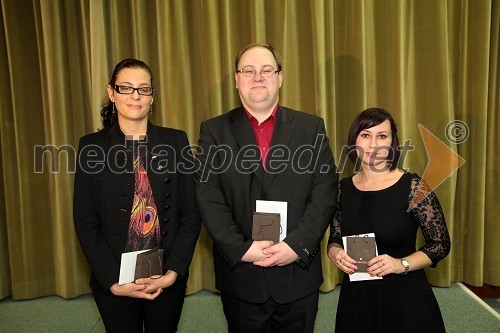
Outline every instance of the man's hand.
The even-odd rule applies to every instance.
[[[284,266],[294,262],[299,256],[291,249],[287,243],[283,242],[278,243],[265,249],[264,249],[263,253],[269,257],[265,258],[267,259],[254,261],[254,265],[265,267],[280,266]]]
[[[241,261],[246,262],[251,262],[260,261],[265,259],[271,256],[271,254],[268,254],[264,253],[264,250],[272,246],[274,242],[270,241],[253,241],[252,245],[250,247],[241,259]]]

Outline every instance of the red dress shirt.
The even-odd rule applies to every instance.
[[[261,161],[264,168],[266,168],[267,154],[269,150],[274,130],[275,120],[277,114],[278,108],[278,103],[272,113],[268,118],[259,124],[257,119],[254,117],[245,109],[245,112],[251,124],[261,155]]]

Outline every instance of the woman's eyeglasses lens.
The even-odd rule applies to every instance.
[[[115,91],[120,94],[133,94],[136,90],[140,95],[149,96],[153,95],[154,91],[154,89],[150,87],[146,87],[134,88],[129,86],[115,85],[114,88]]]

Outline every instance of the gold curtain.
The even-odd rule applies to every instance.
[[[124,57],[139,57],[153,68],[157,93],[153,123],[185,130],[192,144],[197,143],[199,126],[203,120],[223,113],[240,104],[234,82],[234,57],[240,48],[251,42],[265,42],[274,45],[282,55],[284,77],[280,104],[324,117],[338,163],[350,123],[356,114],[367,107],[380,106],[392,112],[398,123],[401,141],[409,140],[415,148],[407,154],[404,167],[412,172],[423,173],[429,160],[417,124],[422,125],[467,161],[435,190],[443,206],[452,239],[452,252],[437,268],[426,270],[432,285],[447,286],[454,281],[463,281],[473,285],[490,284],[500,286],[500,225],[495,206],[500,195],[500,157],[495,129],[499,128],[499,42],[500,0],[272,0],[1,0],[0,31],[0,168],[0,299],[10,295],[18,299],[54,294],[69,298],[88,292],[89,271],[74,233],[72,217],[73,174],[78,137],[100,128],[99,108],[113,66]],[[192,262],[188,294],[203,289],[214,290],[211,241],[203,230]],[[340,271],[323,256],[325,282],[320,290],[330,291],[341,279]],[[457,120],[465,122],[468,139],[457,144],[449,140],[449,124]],[[351,166],[346,163],[342,176],[352,174]]]

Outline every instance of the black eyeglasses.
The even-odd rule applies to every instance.
[[[114,85],[114,89],[117,93],[122,94],[133,94],[136,90],[140,95],[149,96],[150,96],[154,94],[154,88],[150,87],[142,87],[136,88],[128,86],[116,85]]]

